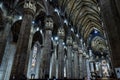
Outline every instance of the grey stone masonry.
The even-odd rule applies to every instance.
[[[28,51],[28,46],[30,46],[29,43],[30,34],[32,25],[33,16],[35,12],[35,5],[33,1],[31,0],[28,1],[30,2],[25,2],[24,5],[24,14],[22,22],[19,36],[17,44],[17,47],[14,59],[14,63],[12,68],[11,77],[14,76],[15,76],[17,80],[18,80],[22,77],[21,76],[26,74],[25,72],[24,74],[25,68],[27,66],[25,66],[27,58],[27,53],[28,55],[27,49]]]

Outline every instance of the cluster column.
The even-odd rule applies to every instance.
[[[73,42],[73,53],[74,57],[73,55],[74,60],[73,58],[74,62],[73,61],[74,68],[74,74],[73,74],[75,79],[78,79],[79,78],[78,71],[78,47],[77,42]]]
[[[58,30],[59,41],[58,48],[58,77],[59,79],[63,79],[64,77],[64,45],[63,45],[65,33],[64,28],[60,27]]]
[[[68,79],[72,78],[72,72],[73,74],[72,69],[72,37],[70,35],[67,39],[67,77]]]
[[[86,77],[87,76],[87,72],[86,59],[86,54],[87,53],[83,52],[83,65],[82,63],[83,67],[84,72],[83,70],[83,76]]]
[[[31,48],[30,46],[32,45],[30,44],[29,43],[30,33],[32,24],[33,16],[36,11],[35,2],[32,0],[28,0],[30,1],[25,1],[23,8],[24,8],[24,13],[22,22],[19,36],[17,44],[16,55],[15,53],[14,63],[12,69],[11,76],[17,77],[16,78],[17,80],[21,79],[21,77],[23,74],[27,74],[25,73],[24,73],[26,60],[27,60],[27,54],[29,54],[28,51],[28,47],[30,48]]]
[[[83,51],[79,48],[78,52],[79,50],[79,78],[82,79],[83,77],[83,69],[82,64],[83,66],[83,60],[82,62],[83,58]]]
[[[58,65],[57,60],[58,62],[57,57],[57,40],[56,38],[54,42],[53,40],[54,50],[54,54],[53,52],[54,57],[53,64],[54,67],[52,67],[53,72],[54,73],[50,74],[54,76],[51,76],[57,78],[58,75],[57,74],[58,69],[57,68],[57,63]]]
[[[44,47],[43,51],[44,49],[43,54],[43,62],[42,60],[43,64],[42,63],[43,67],[44,73],[44,78],[49,78],[50,62],[50,55],[52,50],[51,49],[51,41],[52,33],[53,25],[53,21],[51,17],[52,16],[47,16],[45,19],[45,38]]]
[[[11,26],[11,22],[9,18],[7,18],[7,22],[6,20],[3,24],[0,24],[0,27],[4,27],[4,29],[0,37],[0,64],[1,66],[3,56],[4,54],[7,41],[7,37],[8,38]],[[7,24],[6,25],[6,23],[7,23]]]

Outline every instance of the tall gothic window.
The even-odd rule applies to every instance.
[[[32,58],[31,71],[32,72],[36,71],[35,70],[36,62],[37,58],[36,60],[37,52],[37,47],[36,43],[33,47]]]
[[[40,56],[40,52],[41,50],[39,42],[35,42],[32,49],[30,54],[28,67],[27,76],[29,79],[34,79],[39,77],[39,73],[40,59],[41,59]]]

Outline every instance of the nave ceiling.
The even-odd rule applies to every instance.
[[[53,34],[53,36],[57,36],[57,32],[59,27],[63,26],[63,27],[65,30],[65,41],[69,34],[72,36],[73,40],[77,40],[79,44],[81,38],[82,40],[83,38],[84,43],[86,43],[87,47],[91,47],[94,51],[97,51],[106,49],[105,51],[107,50],[106,43],[106,39],[105,35],[104,26],[102,23],[101,15],[100,10],[99,3],[98,5],[99,0],[36,0],[36,6],[37,8],[36,13],[34,16],[34,26],[35,28],[38,27],[44,32],[44,19],[46,15],[51,15],[53,19],[54,23]],[[1,8],[0,13],[0,20],[1,24],[4,18],[2,17],[9,16],[15,16],[13,17],[9,18],[13,20],[13,24],[11,29],[14,34],[15,37],[17,33],[18,35],[19,34],[20,24],[21,24],[18,16],[22,16],[23,12],[23,8],[24,0],[1,0],[0,2]],[[36,38],[39,36],[35,36],[33,40],[35,40],[34,42],[38,39],[42,39],[40,38]],[[100,47],[97,47],[93,44],[96,44],[96,41],[99,46],[100,44]],[[97,36],[100,38],[96,39],[96,37]],[[14,20],[12,19],[17,18]],[[105,49],[100,49],[103,48]],[[36,32],[35,34],[37,34]]]

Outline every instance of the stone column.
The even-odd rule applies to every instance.
[[[74,78],[74,56],[73,47],[72,49],[72,53],[71,51],[72,55],[72,60],[71,65],[72,63],[71,67],[72,65],[72,75],[71,76],[73,80]]]
[[[70,79],[72,78],[72,72],[73,74],[72,69],[72,37],[69,36],[67,39],[67,78]]]
[[[53,65],[52,70],[52,78],[56,76],[56,58],[54,53]]]
[[[57,40],[53,41],[54,49],[54,57],[55,55],[54,60],[54,68],[51,68],[55,70],[54,71],[52,75],[56,78],[59,78],[57,77],[58,75],[58,67],[57,69],[58,65],[58,61],[57,58],[58,60],[57,55],[57,47],[58,43]]]
[[[83,52],[83,71],[84,69],[83,73],[83,77],[86,77],[87,76],[87,72],[86,61],[86,54],[87,53]]]
[[[0,79],[1,80],[9,80],[11,72],[13,61],[16,49],[16,44],[12,43],[14,44],[8,43],[7,47],[8,45],[8,48],[6,52],[7,56],[6,54],[6,61],[7,59],[6,63],[5,61],[6,67],[4,70],[4,74],[2,75],[4,75],[2,79]],[[12,54],[9,54],[10,53]],[[8,56],[9,56],[9,57],[8,58]],[[4,66],[5,68],[5,65]]]
[[[9,35],[9,33],[11,29],[11,24],[12,24],[10,20],[10,19],[7,18],[8,21],[6,21],[1,25],[0,26],[1,26],[5,27],[3,31],[2,37],[1,35],[0,38],[0,64],[1,66],[3,56],[4,54],[7,41],[7,39]]]
[[[82,62],[83,58],[83,51],[79,48],[78,52],[79,50],[79,78],[82,79],[83,77],[83,66],[82,68],[83,62],[82,64],[83,60]]]
[[[49,74],[50,64],[50,55],[52,50],[51,49],[51,41],[52,33],[53,25],[53,21],[51,17],[49,16],[48,15],[45,19],[45,39],[44,46],[43,51],[44,49],[43,54],[43,62],[42,60],[43,64],[44,74],[44,79],[45,77],[49,78]]]
[[[56,78],[57,78],[57,41],[58,40],[54,41],[53,45],[54,43],[54,54],[55,56],[54,60],[54,64],[55,68],[53,68],[54,70],[55,71],[53,76]]]
[[[27,74],[23,72],[26,70],[25,69],[25,65],[27,58],[27,54],[29,54],[28,51],[28,47],[30,48],[31,48],[30,46],[32,45],[30,44],[29,43],[30,33],[32,24],[33,16],[36,10],[35,3],[34,1],[30,0],[25,2],[23,8],[24,6],[24,13],[22,22],[19,36],[17,44],[16,55],[15,53],[14,63],[12,69],[11,76],[15,76],[17,80],[21,79],[21,77],[23,74]]]
[[[57,40],[54,40],[53,42],[54,52],[52,54],[50,65],[50,71],[49,76],[50,74],[49,78],[51,79],[52,77],[52,80],[54,76],[56,79],[56,69],[57,65],[56,67],[57,63]]]
[[[94,61],[92,59],[90,62],[90,66],[91,78],[94,80],[95,77],[93,76],[95,76],[94,71],[95,71],[94,66]]]
[[[59,79],[63,79],[64,77],[64,44],[63,46],[64,39],[63,41],[65,34],[64,30],[61,26],[58,30],[59,41],[58,48],[58,77]]]
[[[77,79],[79,78],[78,71],[78,47],[77,42],[73,42],[73,49],[74,61],[73,63],[74,67],[74,75],[73,73],[74,77],[72,78]]]
[[[50,64],[50,69],[49,76],[50,80],[53,76],[55,76],[56,67],[55,64],[55,54],[53,53],[51,57]]]
[[[43,71],[44,73],[43,68],[43,61],[42,60],[43,56],[44,52],[43,54],[44,48],[42,43],[41,47],[41,51],[39,52],[41,52],[40,57],[40,63],[39,70],[40,68],[39,73],[39,77],[41,80],[44,76],[44,75]],[[44,44],[44,37],[42,33],[43,42]]]
[[[87,79],[90,80],[91,74],[90,76],[90,72],[89,61],[89,57],[90,56],[86,55],[86,61],[87,73]]]
[[[31,46],[33,39],[34,32],[33,31],[33,26],[32,24],[31,31],[29,37],[29,41],[28,45],[29,45],[27,50],[27,54],[28,53],[26,57],[25,68],[24,73],[26,74],[27,73],[29,69],[28,70],[29,64],[29,63],[31,52]]]
[[[56,80],[58,77],[58,58],[56,61]]]

